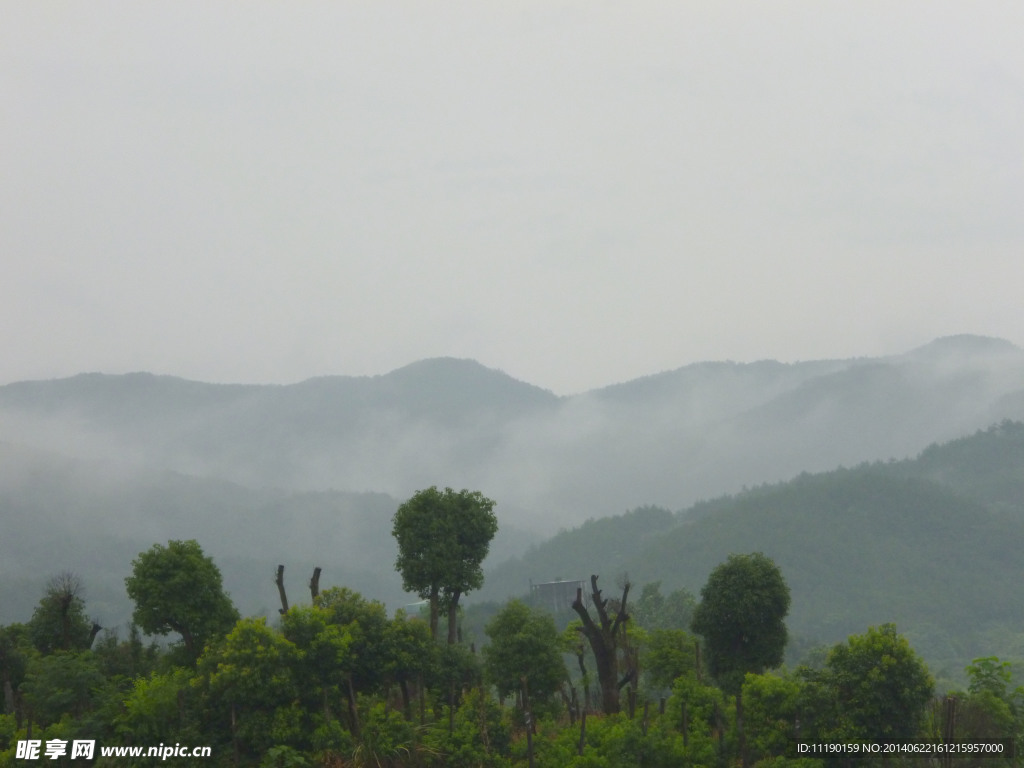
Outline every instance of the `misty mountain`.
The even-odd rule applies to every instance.
[[[930,447],[913,460],[869,464],[817,474],[803,474],[793,480],[703,502],[678,513],[648,506],[623,515],[593,520],[559,534],[523,555],[489,570],[480,600],[526,594],[528,582],[585,579],[595,572],[612,588],[627,575],[634,585],[661,580],[663,592],[684,587],[698,595],[711,570],[732,553],[761,551],[776,560],[792,590],[790,659],[794,659],[813,646],[837,642],[872,625],[893,621],[938,671],[955,678],[976,655],[1024,658],[1024,594],[1016,587],[1024,577],[1024,494],[1024,424],[1005,422],[966,438]]]
[[[382,492],[399,499],[432,484],[479,489],[498,500],[504,517],[525,527],[545,532],[648,502],[674,508],[748,486],[867,460],[913,455],[932,442],[953,439],[1003,419],[1024,417],[1024,352],[1007,342],[979,337],[950,337],[897,357],[792,363],[703,363],[564,398],[468,360],[428,359],[378,377],[320,377],[292,385],[213,385],[142,373],[117,376],[86,374],[63,380],[20,382],[0,387],[0,439],[78,457],[101,457],[140,468],[219,478],[245,486],[305,491]]]
[[[346,586],[387,603],[392,610],[416,599],[405,594],[393,565],[398,551],[391,535],[391,519],[400,502],[386,494],[331,491],[301,492],[264,488],[253,489],[215,478],[193,477],[170,471],[151,472],[95,460],[69,458],[0,441],[0,624],[29,619],[49,577],[62,570],[71,570],[84,577],[90,613],[104,626],[116,626],[128,620],[131,608],[124,590],[124,578],[131,573],[131,561],[153,544],[175,539],[197,539],[222,570],[226,587],[244,614],[274,614],[279,604],[273,578],[277,563],[284,564],[289,595],[293,602],[309,601],[307,583],[315,566],[323,568],[321,587]],[[492,545],[492,559],[497,563],[523,551],[534,538],[510,524],[503,525]]]

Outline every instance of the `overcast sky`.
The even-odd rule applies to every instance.
[[[427,356],[469,357],[564,395],[702,360],[808,359],[897,353],[950,333],[980,333],[1024,343],[1024,6],[1014,2],[535,2],[7,2],[0,28],[0,381],[145,370],[208,381],[291,382],[322,374],[380,374]]]

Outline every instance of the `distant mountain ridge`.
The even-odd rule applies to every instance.
[[[801,646],[893,618],[905,624],[934,658],[959,660],[970,651],[1002,653],[1017,641],[1005,613],[1024,609],[1013,590],[992,583],[999,575],[1024,578],[1016,556],[1024,542],[1024,427],[989,426],[1024,417],[1024,352],[1001,341],[957,336],[893,357],[802,362],[702,363],[565,398],[467,360],[425,360],[378,377],[319,377],[291,385],[206,384],[150,374],[86,375],[45,382],[22,382],[0,387],[0,621],[26,620],[48,576],[67,567],[82,573],[94,611],[105,626],[128,617],[123,585],[132,558],[156,541],[196,537],[215,558],[244,614],[276,610],[272,568],[283,562],[292,602],[300,601],[312,565],[324,567],[324,585],[346,585],[396,607],[408,601],[394,572],[390,519],[401,499],[428,485],[476,488],[498,501],[499,530],[483,595],[521,594],[530,578],[580,577],[596,572],[698,588],[712,566],[735,549],[764,549],[778,558],[802,597],[793,614]],[[945,610],[931,586],[946,578],[945,561],[965,570],[964,589],[989,590],[983,600],[959,593],[957,611]],[[590,519],[583,536],[568,529],[520,561],[498,566],[545,535]],[[860,566],[867,569],[860,594],[847,593]],[[600,550],[606,530],[616,531],[621,543]],[[822,470],[784,485],[765,485]],[[968,637],[956,623],[975,622]],[[866,469],[835,470],[880,460]],[[653,504],[622,519],[615,514]],[[682,518],[664,510],[690,508]]]
[[[564,398],[469,360],[442,358],[419,361],[381,376],[313,378],[293,385],[208,384],[142,373],[115,376],[84,374],[67,379],[13,383],[0,388],[0,439],[79,456],[104,456],[141,466],[294,491],[384,492],[399,499],[432,484],[477,488],[497,499],[520,524],[545,530],[649,502],[674,507],[751,485],[865,460],[913,455],[932,442],[952,439],[1005,418],[1024,417],[1024,352],[1008,342],[984,337],[948,337],[895,357],[799,362],[701,363]]]

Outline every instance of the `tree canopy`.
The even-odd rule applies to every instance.
[[[694,613],[692,629],[705,638],[710,671],[725,691],[736,694],[740,691],[745,673],[760,673],[781,663],[788,635],[784,620],[790,606],[790,592],[776,564],[761,552],[732,556],[713,570],[701,592],[701,601]]]
[[[566,669],[560,653],[558,631],[551,616],[531,608],[519,600],[512,600],[488,623],[485,630],[490,642],[483,650],[485,675],[503,699],[521,689],[521,678],[527,678],[530,697],[537,701],[547,700],[557,692],[566,677]]]
[[[433,486],[415,494],[398,508],[393,518],[393,534],[400,550],[395,564],[402,577],[404,588],[431,602],[431,634],[436,638],[438,605],[443,602],[449,613],[449,643],[455,642],[455,614],[460,596],[480,587],[483,583],[482,564],[498,526],[493,509],[495,502],[476,491],[463,490],[458,492],[446,487],[443,492]]]
[[[132,562],[133,572],[125,581],[128,594],[135,604],[133,619],[145,633],[165,635],[172,631],[180,634],[190,657],[194,660],[209,640],[230,630],[239,617],[228,595],[223,591],[220,571],[211,558],[205,556],[196,540],[171,540],[166,547],[156,544]]]
[[[845,736],[853,739],[902,741],[912,739],[922,723],[926,704],[933,694],[933,681],[924,663],[911,647],[906,639],[897,633],[895,625],[886,624],[880,627],[870,627],[865,634],[851,636],[846,644],[838,644],[829,653],[827,665],[835,695],[847,729]]]

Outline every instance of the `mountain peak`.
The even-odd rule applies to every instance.
[[[957,334],[938,338],[929,343],[910,351],[904,356],[914,358],[944,358],[948,357],[967,358],[982,356],[1020,355],[1022,350],[1012,343],[1002,338],[968,334]]]

